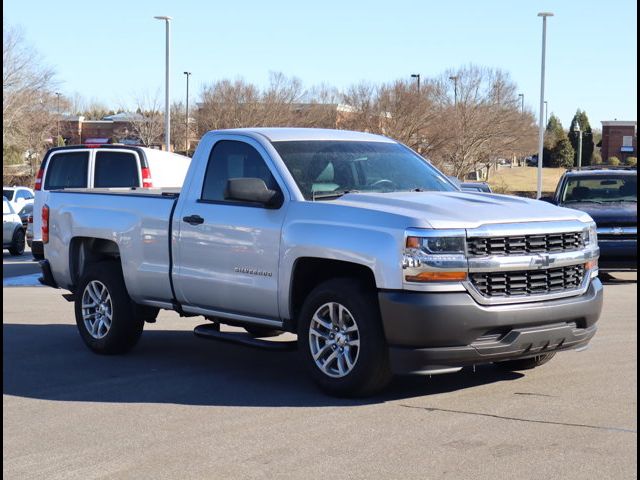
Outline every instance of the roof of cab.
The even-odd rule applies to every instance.
[[[293,128],[289,127],[283,128],[274,127],[272,128],[243,128],[211,131],[210,134],[241,134],[253,136],[258,135],[267,138],[270,142],[287,141],[326,141],[330,140],[339,141],[361,141],[391,143],[396,143],[391,139],[383,136],[368,133],[344,130],[312,128]]]

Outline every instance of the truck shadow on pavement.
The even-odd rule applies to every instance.
[[[311,383],[296,352],[270,352],[198,339],[189,331],[146,330],[137,346],[130,354],[119,356],[100,356],[89,351],[80,340],[75,325],[48,324],[44,325],[3,324],[3,394],[56,401],[139,403],[172,403],[184,405],[294,407],[351,406],[373,404],[476,387],[481,385],[518,379],[522,374],[504,371],[491,366],[479,367],[475,373],[469,371],[433,377],[415,376],[395,377],[391,385],[381,394],[365,399],[338,399],[323,394]]]

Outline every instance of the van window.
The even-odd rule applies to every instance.
[[[111,187],[136,187],[140,186],[137,157],[133,153],[113,151],[100,151],[96,153],[94,186],[106,188]]]
[[[65,152],[55,154],[50,158],[48,167],[46,173],[44,188],[46,190],[51,190],[69,188],[87,188],[87,174],[88,168],[89,152]]]

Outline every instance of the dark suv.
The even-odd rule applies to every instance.
[[[629,168],[613,168],[600,167],[566,171],[561,179],[553,197],[543,197],[542,199],[560,206],[584,211],[590,215],[597,224],[598,240],[600,251],[599,263],[602,270],[620,270],[637,269],[637,170]]]

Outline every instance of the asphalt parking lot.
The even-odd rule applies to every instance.
[[[127,356],[103,357],[90,353],[81,342],[74,324],[72,304],[65,301],[57,290],[41,287],[3,287],[3,474],[9,479],[165,478],[404,478],[494,478],[637,478],[637,309],[636,274],[625,274],[607,282],[599,331],[587,351],[561,353],[547,365],[525,373],[506,373],[490,365],[445,376],[397,378],[385,394],[365,400],[342,400],[324,396],[308,380],[296,353],[266,352],[196,338],[191,331],[203,319],[182,319],[170,312],[161,312],[157,324],[147,325],[139,346]],[[4,280],[32,273],[27,254],[27,263],[4,276]]]

